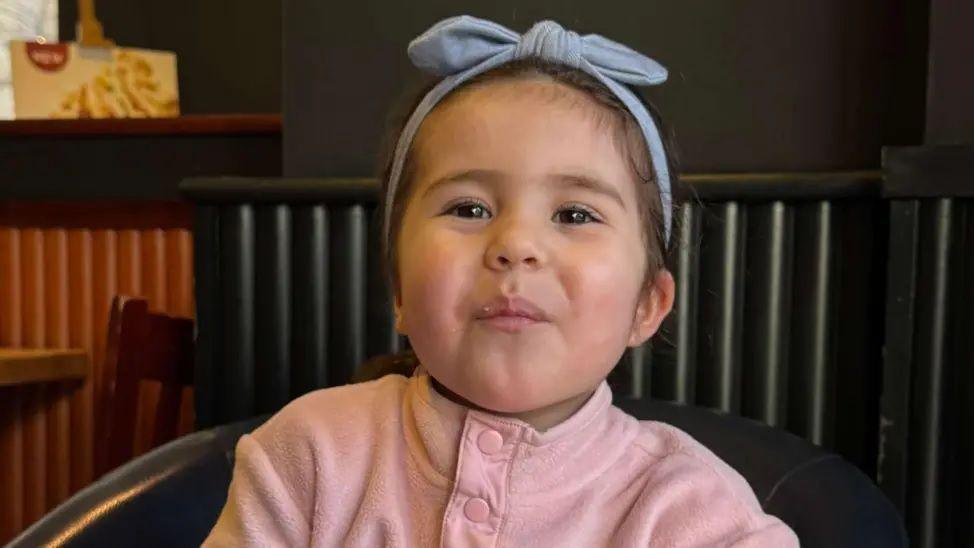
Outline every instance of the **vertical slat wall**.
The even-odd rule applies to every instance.
[[[184,186],[188,195],[197,199],[195,246],[209,259],[197,262],[196,290],[198,303],[197,400],[198,425],[203,427],[274,411],[290,400],[315,388],[347,383],[358,365],[371,355],[398,351],[400,342],[392,326],[388,295],[380,273],[375,220],[375,185],[369,181],[295,181],[273,187],[251,180],[200,180]]]
[[[659,333],[644,349],[627,352],[611,379],[618,394],[672,400],[742,415],[788,430],[845,456],[868,474],[875,475],[883,325],[875,320],[884,303],[885,211],[878,198],[878,176],[866,172],[815,176],[687,177],[697,199],[684,202],[675,234],[678,239],[667,260],[678,284],[674,310]]]
[[[875,471],[882,327],[869,316],[883,306],[884,210],[878,198],[879,175],[872,173],[688,178],[699,200],[686,203],[678,213],[677,244],[668,259],[677,281],[676,309],[656,338],[644,347],[628,351],[610,379],[619,397],[653,397],[712,407],[782,426],[844,455],[872,476]],[[200,333],[197,413],[202,427],[274,410],[284,401],[318,387],[345,383],[365,357],[397,351],[403,344],[393,329],[389,297],[381,278],[375,210],[377,187],[373,180],[282,180],[198,179],[183,183],[184,195],[197,202],[197,292]],[[848,393],[842,385],[862,386],[866,392]]]
[[[974,476],[970,464],[974,451],[974,284],[974,147],[903,147],[884,150],[885,192],[889,199],[890,229],[885,361],[878,483],[903,514],[914,547],[974,546]]]
[[[888,343],[883,408],[883,451],[880,463],[880,485],[906,517],[906,524],[915,547],[970,546],[974,540],[970,517],[974,511],[974,477],[969,466],[974,453],[972,434],[974,411],[974,269],[974,199],[929,198],[914,200],[896,200],[891,204],[890,279],[890,307],[887,312]]]
[[[102,374],[110,299],[117,293],[146,296],[154,309],[181,316],[193,317],[192,262],[192,240],[185,206],[175,215],[156,208],[136,207],[121,215],[108,206],[0,203],[0,347],[67,347],[87,349],[93,373],[84,383],[49,383],[0,388],[0,544],[7,541],[75,491],[89,484],[95,477],[94,461],[101,429],[100,418],[104,380]],[[156,402],[152,385],[147,385],[143,394],[136,452],[145,452],[151,439],[151,413]],[[182,433],[190,430],[192,424],[191,407],[182,421]]]

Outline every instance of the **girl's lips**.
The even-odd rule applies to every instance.
[[[547,314],[543,309],[527,299],[516,295],[507,296],[499,295],[480,307],[475,317],[478,321],[483,322],[492,328],[509,333],[514,333],[538,324],[547,323],[549,319]]]
[[[543,321],[533,319],[525,316],[517,315],[507,315],[501,314],[482,318],[478,320],[485,323],[491,327],[509,333],[515,333],[532,326],[544,323]]]
[[[475,316],[478,319],[486,319],[498,317],[519,317],[531,320],[535,322],[542,322],[548,320],[548,315],[544,310],[529,300],[519,296],[508,296],[500,295],[487,302],[479,308]]]

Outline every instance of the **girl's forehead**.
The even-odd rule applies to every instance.
[[[621,171],[628,171],[628,164],[611,112],[581,91],[551,80],[533,78],[528,80],[506,80],[481,84],[462,90],[437,107],[423,123],[415,141],[417,173],[462,167],[528,169],[556,169],[563,164],[583,164],[590,169],[609,171],[608,175],[618,177]]]
[[[545,74],[518,78],[507,78],[475,84],[465,88],[461,88],[448,97],[432,111],[429,117],[433,119],[461,116],[469,116],[477,113],[498,115],[506,111],[516,112],[526,109],[538,110],[562,117],[607,124],[615,121],[613,114],[586,92],[555,80]]]

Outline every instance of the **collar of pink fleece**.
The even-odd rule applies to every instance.
[[[604,446],[599,442],[605,435],[618,433],[612,421],[612,393],[606,381],[602,382],[583,406],[563,422],[541,433],[524,421],[467,408],[450,400],[436,391],[427,372],[420,366],[409,381],[403,404],[403,426],[410,452],[431,481],[446,487],[455,475],[458,450],[468,422],[475,422],[482,426],[499,432],[505,441],[518,443],[519,451],[515,453],[516,465],[523,470],[566,470],[567,463],[552,466],[552,462],[568,459],[577,462],[588,461],[585,457],[594,452],[604,452]]]

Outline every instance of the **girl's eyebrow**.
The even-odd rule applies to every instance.
[[[435,191],[439,187],[463,181],[480,182],[494,183],[503,179],[503,175],[500,171],[483,169],[471,169],[448,175],[439,178],[426,187],[423,193],[423,198]]]
[[[550,181],[566,186],[580,188],[606,196],[619,204],[622,209],[626,211],[626,205],[618,191],[611,185],[597,178],[579,174],[556,174],[548,177]]]

